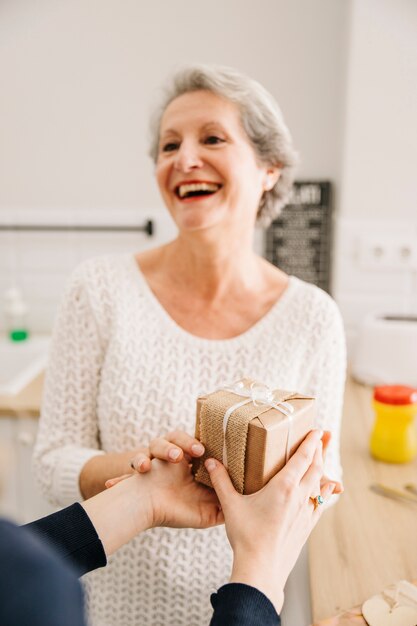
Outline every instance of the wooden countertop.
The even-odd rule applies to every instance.
[[[368,487],[373,481],[401,489],[406,482],[417,482],[417,458],[412,463],[401,465],[392,465],[373,460],[369,453],[369,439],[375,417],[371,405],[372,392],[370,388],[348,380],[346,391],[341,442],[341,449],[345,491],[337,504],[325,512],[309,541],[310,579],[313,619],[317,621],[337,614],[341,611],[360,605],[369,597],[401,579],[417,580],[417,505],[391,500],[371,492]]]
[[[0,417],[9,416],[26,416],[39,417],[40,411],[44,373],[41,373],[19,393],[15,395],[0,395]]]

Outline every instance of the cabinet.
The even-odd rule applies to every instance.
[[[16,420],[12,417],[0,417],[0,515],[16,520],[18,513],[18,504],[17,473],[18,469],[17,464],[16,431]]]
[[[28,522],[48,514],[56,510],[42,496],[33,476],[32,465],[32,458],[38,425],[37,417],[0,417],[0,514],[14,520],[20,524]]]

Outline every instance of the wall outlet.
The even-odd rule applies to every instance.
[[[365,270],[403,270],[410,271],[417,270],[417,236],[403,236],[395,234],[382,233],[363,236],[359,239],[358,261],[361,268]]]

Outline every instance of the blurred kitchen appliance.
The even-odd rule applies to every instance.
[[[393,385],[398,384],[417,387],[417,316],[407,315],[372,314],[367,316],[363,321],[360,327],[352,361],[352,374],[355,379],[369,385]]]

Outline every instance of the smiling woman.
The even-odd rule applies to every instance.
[[[195,399],[202,393],[248,375],[274,388],[297,389],[317,397],[318,427],[333,433],[326,460],[326,469],[334,481],[340,480],[339,433],[345,370],[344,335],[340,316],[334,301],[320,289],[287,275],[254,253],[252,246],[255,223],[267,224],[285,203],[291,190],[297,156],[275,100],[259,84],[231,68],[198,66],[185,69],[174,77],[172,86],[154,120],[151,152],[155,163],[157,182],[163,199],[178,228],[177,238],[165,246],[138,254],[91,259],[76,270],[66,290],[55,327],[35,459],[35,471],[47,497],[61,506],[102,491],[107,480],[133,471],[130,460],[150,444],[154,450],[158,444],[169,461],[182,461],[182,452],[160,436],[175,430],[175,441],[194,431]],[[141,623],[159,625],[196,626],[210,621],[209,591],[226,581],[232,557],[223,528],[200,531],[158,528],[136,538],[116,555],[110,568],[90,575],[86,584],[91,625]],[[140,471],[149,468],[146,453],[135,466]]]
[[[183,95],[203,91],[207,98],[210,94],[219,96],[218,106],[224,108],[233,103],[238,123],[246,141],[250,143],[257,159],[262,164],[280,168],[280,176],[275,180],[272,176],[263,191],[257,214],[258,223],[267,226],[286,203],[293,184],[297,160],[297,154],[293,147],[290,134],[284,122],[282,114],[275,100],[259,83],[231,68],[211,66],[193,66],[178,73],[174,78],[159,109],[155,114],[152,121],[152,138],[150,154],[156,163],[161,151],[176,151],[179,147],[179,136],[174,134],[170,143],[168,137],[163,137],[163,122],[170,104]],[[226,139],[222,134],[225,130],[222,126],[219,119],[215,116],[212,121],[208,120],[205,126],[202,119],[202,141],[209,145],[217,145],[223,143]]]
[[[180,95],[169,103],[161,119],[159,147],[156,165],[157,180],[163,199],[179,229],[186,228],[203,228],[219,226],[223,229],[226,223],[232,228],[236,228],[235,222],[240,221],[245,231],[252,230],[262,197],[279,179],[281,169],[276,165],[260,162],[243,128],[237,105],[207,90],[198,90]]]

